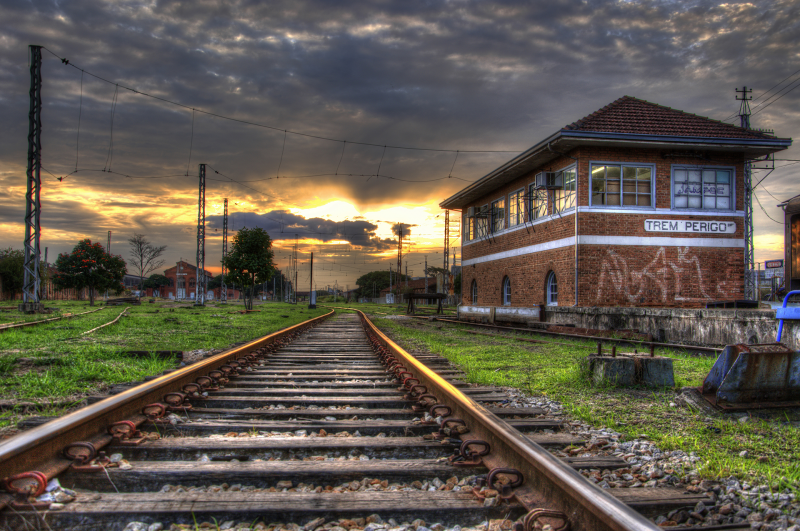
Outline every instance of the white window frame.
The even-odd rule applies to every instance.
[[[507,208],[508,216],[508,228],[517,227],[515,226],[522,225],[525,221],[525,188],[523,187],[508,194],[508,204]],[[513,202],[519,206],[515,221],[513,224],[511,212],[512,204],[512,197],[518,195],[520,200]]]
[[[495,200],[490,203],[489,218],[489,223],[492,234],[501,233],[506,227],[506,217],[507,210],[505,206],[505,195]],[[503,202],[503,211],[502,220],[499,216],[495,218],[495,209],[494,205],[500,202]],[[495,227],[495,221],[499,221],[501,225],[497,230]]]
[[[590,161],[589,168],[589,203],[592,208],[605,209],[615,209],[636,210],[651,211],[656,210],[656,165],[651,163],[641,163],[610,161]],[[592,169],[594,165],[611,165],[620,167],[620,205],[594,204],[593,199],[593,176]],[[650,169],[650,192],[651,206],[627,205],[622,204],[624,197],[624,188],[623,179],[624,167],[645,167]]]
[[[559,190],[553,190],[552,205],[553,203],[553,214],[557,214],[567,212],[575,209],[577,201],[577,184],[578,180],[577,165],[578,164],[574,163],[556,171],[562,172],[562,177],[564,172],[574,171],[575,175],[574,182],[575,186],[570,195],[566,194],[567,190],[563,188]],[[567,206],[562,209],[559,209],[559,204],[563,201],[568,203],[571,196],[571,205]],[[566,180],[563,176],[561,181],[566,185]],[[562,198],[558,196],[564,194]],[[550,197],[548,197],[548,201],[550,201]]]
[[[511,293],[510,278],[507,276],[505,276],[502,283],[502,304],[505,306],[511,306]]]
[[[735,166],[714,165],[697,165],[675,164],[671,166],[670,175],[670,186],[671,210],[680,212],[687,211],[716,212],[736,212],[736,170]],[[729,198],[730,208],[726,209],[714,208],[694,207],[689,207],[687,202],[687,207],[675,207],[676,200],[675,187],[676,183],[675,176],[675,171],[680,169],[701,171],[701,184],[702,182],[702,170],[716,170],[730,171],[731,179],[729,184],[730,188]],[[705,195],[701,194],[701,200]]]
[[[474,306],[478,303],[478,289],[477,282],[474,278],[471,284],[471,301]]]
[[[489,204],[486,204],[481,207],[481,212],[487,214],[484,216],[476,217],[476,239],[479,239],[488,237],[489,232],[489,227],[491,214],[489,208]]]
[[[546,278],[546,288],[545,292],[546,304],[548,306],[558,306],[558,283],[556,275],[554,271],[550,271]],[[555,285],[555,290],[552,289]]]

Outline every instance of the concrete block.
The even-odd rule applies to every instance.
[[[636,362],[641,365],[641,375],[640,382],[642,385],[654,387],[674,387],[674,382],[673,361],[671,358],[659,357],[637,357]]]
[[[628,357],[590,357],[590,368],[593,380],[597,384],[609,383],[613,385],[624,386],[630,386],[634,384],[635,378],[635,364],[633,359]]]
[[[654,387],[674,387],[673,360],[669,358],[640,356],[621,354],[616,357],[600,356],[590,356],[590,370],[594,384],[610,384],[625,387],[639,385]]]

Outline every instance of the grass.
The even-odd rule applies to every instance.
[[[469,381],[480,384],[516,387],[535,395],[547,396],[562,403],[568,415],[596,426],[612,428],[630,438],[644,436],[662,449],[695,452],[699,459],[697,473],[703,477],[716,478],[733,475],[752,483],[765,483],[774,488],[800,489],[800,426],[798,412],[758,412],[727,414],[708,417],[705,413],[675,406],[676,390],[686,386],[699,386],[714,363],[714,358],[696,356],[674,351],[656,353],[673,358],[676,389],[620,388],[592,385],[584,360],[597,346],[589,341],[551,340],[568,345],[523,343],[508,337],[488,337],[469,334],[466,326],[447,326],[420,320],[396,320],[378,318],[375,323],[408,350],[426,350],[443,355],[466,371]],[[748,457],[739,456],[745,449]],[[739,421],[746,414],[746,422]]]
[[[34,326],[0,332],[0,395],[4,400],[31,401],[45,405],[40,414],[58,415],[87,395],[94,394],[113,384],[140,380],[176,366],[176,359],[156,355],[142,356],[128,355],[125,351],[224,349],[235,343],[247,341],[326,313],[326,309],[309,310],[305,306],[280,303],[268,303],[257,306],[259,312],[240,314],[243,305],[231,303],[224,305],[211,303],[204,307],[166,302],[151,304],[145,302],[140,306],[132,306],[117,323],[87,335],[81,333],[113,320],[125,307],[106,307],[98,312]],[[92,309],[87,302],[48,301],[46,305],[61,311],[50,315],[78,313]],[[0,412],[0,428],[11,425],[25,415],[19,408]],[[21,314],[15,311],[6,311],[0,317],[0,321],[7,322]]]

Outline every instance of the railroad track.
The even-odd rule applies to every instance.
[[[374,328],[363,314],[340,313],[317,318],[183,368],[16,436],[0,445],[0,474],[9,493],[0,496],[0,525],[7,529],[122,530],[131,522],[179,524],[271,522],[294,523],[309,531],[329,521],[347,529],[359,529],[379,519],[395,524],[466,526],[497,518],[522,519],[521,529],[529,531],[547,524],[553,529],[592,530],[659,529],[633,508],[652,514],[696,503],[695,497],[667,489],[599,489],[582,478],[578,468],[622,468],[626,462],[614,457],[560,458],[551,452],[582,441],[559,431],[561,422],[536,408],[502,407],[507,397],[500,389],[465,384],[462,373],[434,354],[411,356]],[[40,501],[46,484],[53,478],[78,494],[72,501],[70,490],[56,489],[60,502]]]

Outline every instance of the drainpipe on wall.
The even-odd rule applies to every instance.
[[[566,154],[555,151],[550,147],[550,142],[548,142],[547,147],[550,152],[572,159],[576,162],[576,181],[575,185],[576,187],[575,194],[576,192],[575,201],[575,242],[574,247],[575,251],[574,256],[574,302],[573,307],[578,306],[578,185],[578,158],[573,157]]]

